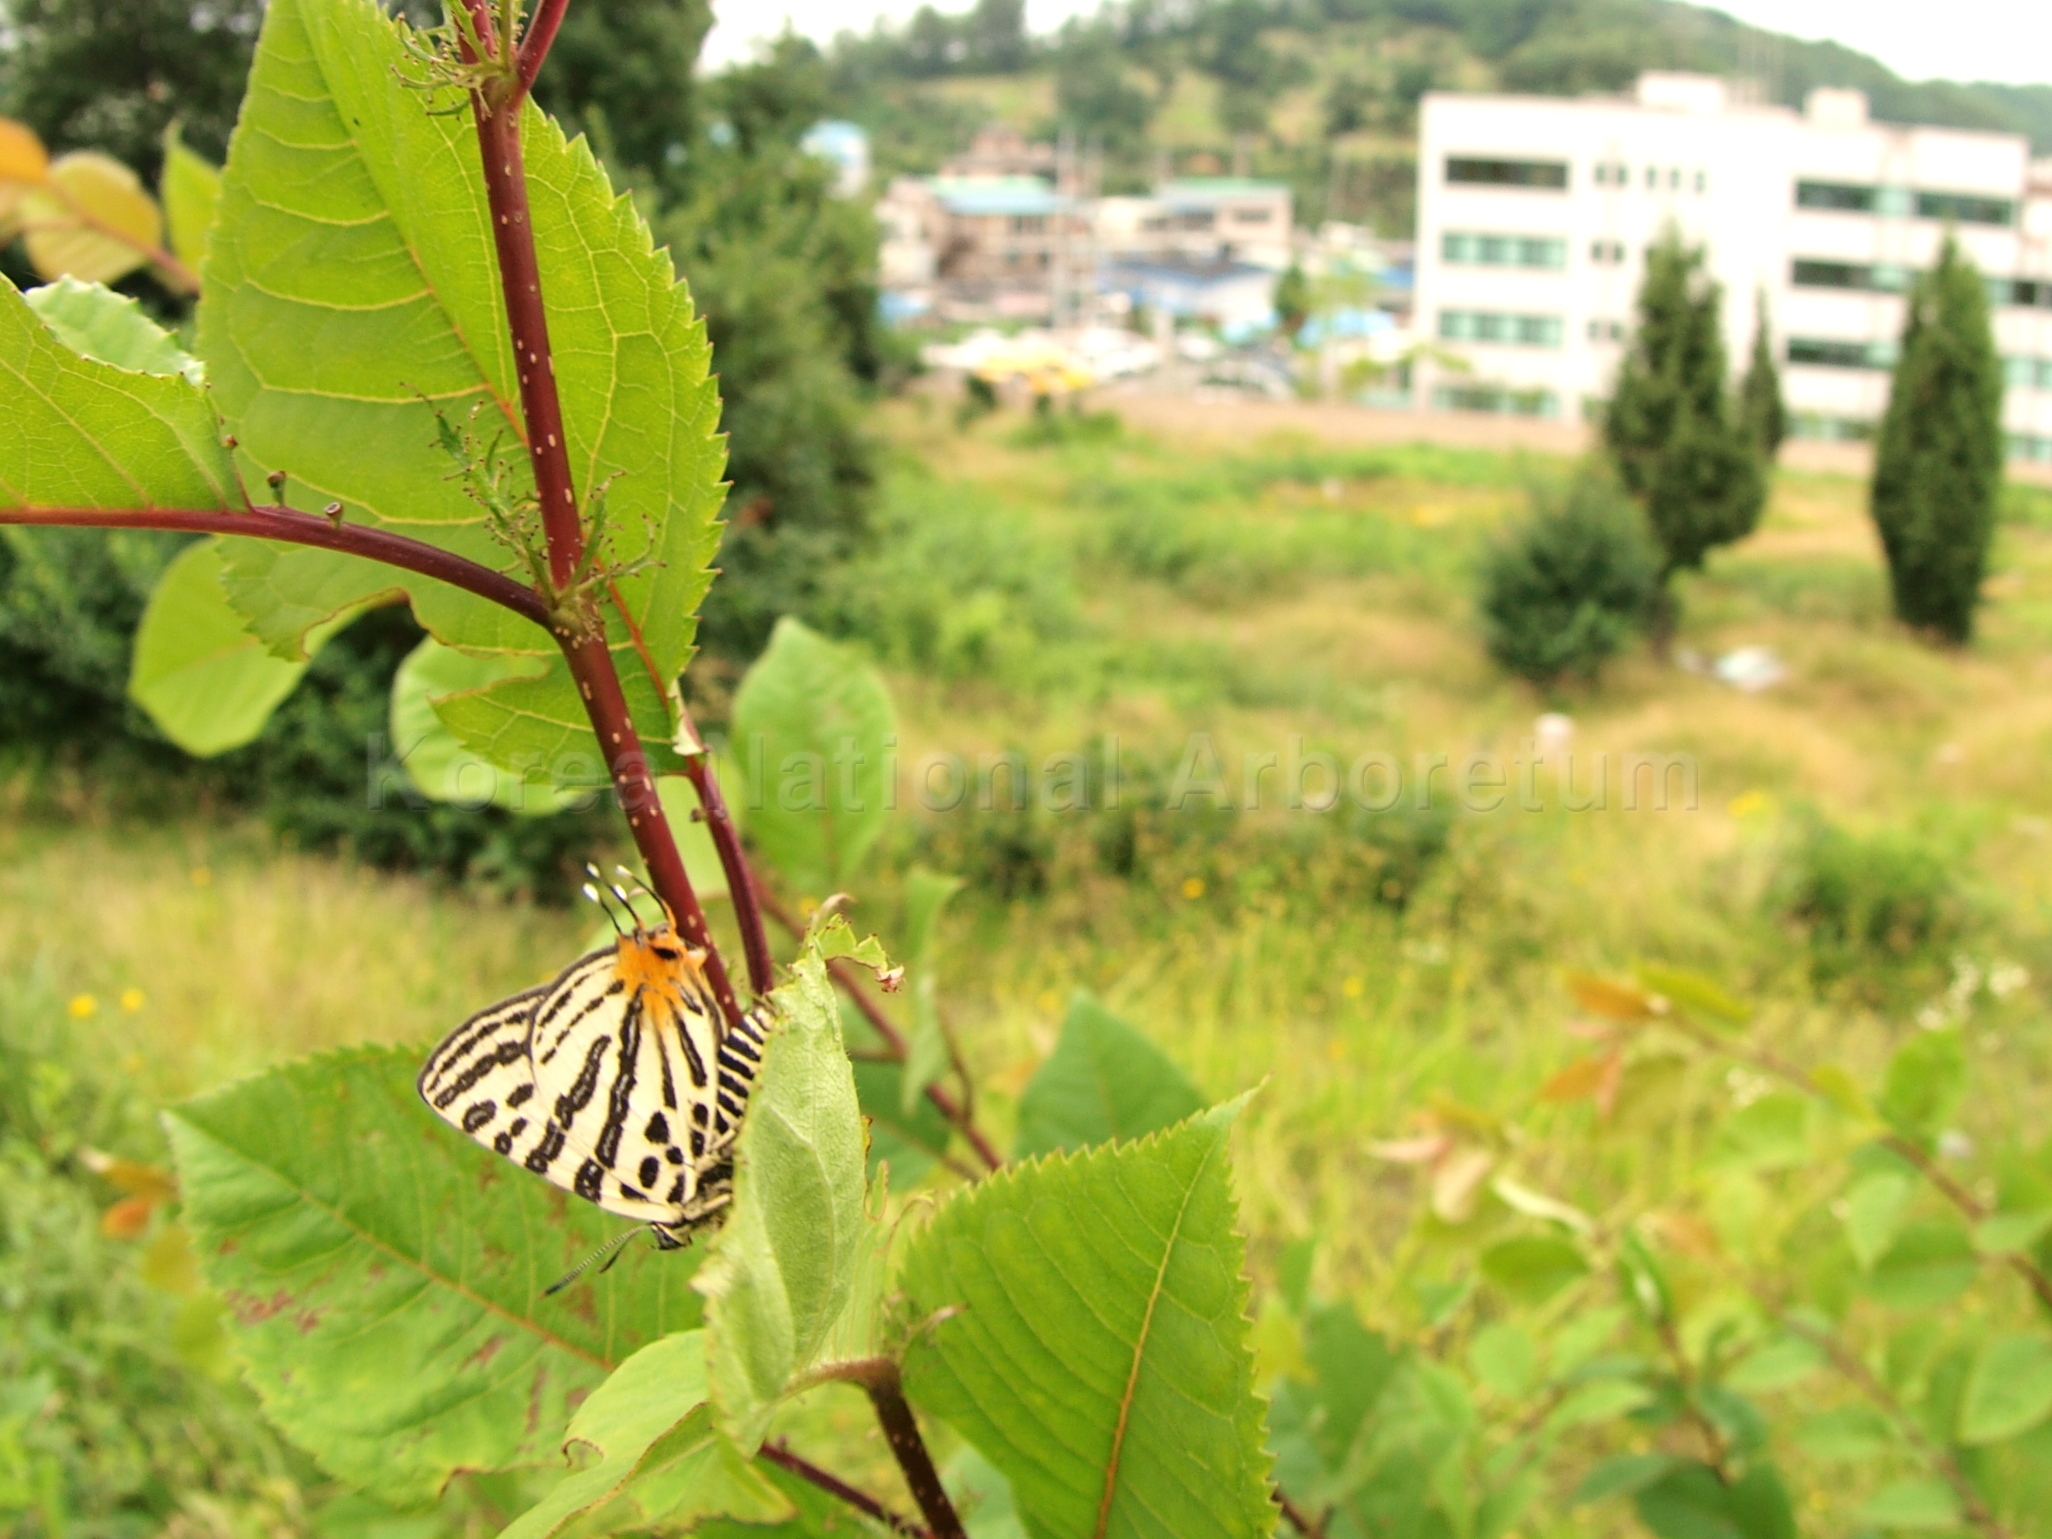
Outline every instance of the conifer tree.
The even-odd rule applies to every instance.
[[[1740,389],[1741,410],[1763,461],[1771,464],[1787,434],[1787,413],[1781,391],[1779,373],[1772,353],[1771,328],[1764,288],[1757,296],[1755,332],[1750,361]]]
[[[1764,475],[1751,432],[1726,387],[1726,359],[1720,329],[1721,290],[1704,275],[1702,249],[1685,247],[1672,227],[1650,253],[1633,344],[1621,366],[1603,426],[1605,442],[1625,486],[1646,511],[1664,555],[1664,573],[1700,566],[1707,549],[1745,537],[1755,527],[1765,496]]]
[[[1901,621],[1957,643],[1969,640],[1994,524],[2002,471],[2002,375],[1990,328],[1987,296],[1981,275],[1948,237],[1936,269],[1920,277],[1913,289],[1888,405],[1877,441],[1871,507],[1888,560],[1895,614]]]

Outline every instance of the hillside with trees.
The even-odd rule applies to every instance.
[[[1879,119],[2027,133],[2040,153],[2052,151],[2052,87],[1905,81],[1877,61],[1834,42],[1807,42],[1742,24],[1717,11],[1661,0],[1198,0],[1190,5],[1130,0],[1042,37],[1026,31],[1023,0],[981,0],[959,15],[924,7],[906,25],[839,37],[827,52],[841,110],[873,131],[883,171],[930,171],[985,121],[1002,121],[1041,138],[1069,132],[1080,149],[1098,151],[1106,190],[1139,189],[1167,164],[1186,172],[1243,170],[1290,181],[1304,221],[1343,217],[1398,235],[1410,230],[1417,101],[1429,89],[1497,90],[1557,95],[1620,90],[1647,68],[1700,71],[1754,81],[1764,99],[1797,106],[1814,86],[1861,88]]]

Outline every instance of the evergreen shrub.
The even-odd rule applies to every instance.
[[[1569,674],[1589,679],[1653,617],[1660,593],[1661,564],[1637,511],[1606,476],[1585,469],[1563,492],[1535,495],[1531,516],[1493,544],[1482,561],[1480,607],[1489,654],[1506,669],[1543,684]]]
[[[1903,622],[1958,644],[1970,639],[1996,517],[2003,472],[2002,373],[1991,331],[1985,286],[1972,264],[1949,239],[1936,268],[1919,278],[1910,300],[1898,363],[1876,447],[1871,506],[1888,561],[1895,614]]]

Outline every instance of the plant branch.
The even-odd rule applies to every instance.
[[[721,862],[741,937],[752,990],[758,995],[768,992],[774,980],[773,962],[765,932],[759,887],[749,866],[736,829],[713,772],[709,754],[702,752],[687,757],[685,774],[694,787],[716,851]],[[688,725],[691,718],[679,702],[683,725]],[[695,726],[690,727],[690,739],[698,742]]]
[[[1921,1426],[1853,1350],[1831,1333],[1817,1331],[1769,1302],[1769,1307],[1785,1330],[1819,1348],[1840,1374],[1849,1380],[1891,1419],[1901,1436],[1924,1457],[1952,1489],[1966,1518],[1985,1539],[2008,1539],[2007,1529],[1987,1506],[1948,1449],[1932,1441]]]
[[[904,1397],[897,1363],[879,1358],[864,1366],[865,1372],[854,1376],[870,1397],[887,1442],[924,1517],[934,1539],[966,1539],[965,1532],[935,1468],[910,1405]]]
[[[1278,1487],[1273,1488],[1272,1497],[1282,1516],[1304,1539],[1326,1539],[1325,1521],[1323,1517],[1315,1519],[1309,1517]]]
[[[568,0],[541,0],[522,37],[518,59],[518,93],[514,104],[530,90],[554,41],[568,7]]]
[[[545,628],[551,626],[548,608],[532,589],[506,575],[437,546],[390,532],[280,506],[256,506],[237,511],[158,508],[130,511],[72,508],[0,508],[0,524],[89,527],[132,527],[254,537],[339,551],[431,577],[494,602]]]
[[[796,1475],[861,1512],[866,1516],[908,1539],[934,1539],[929,1530],[890,1510],[874,1498],[793,1452],[781,1439],[762,1444],[760,1451],[762,1457]]]
[[[653,889],[675,918],[683,939],[703,953],[706,976],[730,1026],[739,1029],[742,1011],[676,846],[606,640],[604,620],[592,595],[577,586],[585,552],[584,528],[572,477],[541,287],[520,136],[521,104],[510,55],[514,42],[493,32],[489,0],[462,0],[477,36],[506,70],[471,93],[504,304],[519,380],[522,416],[546,541],[553,600],[552,627],[583,701]]]
[[[903,1063],[908,1055],[904,1036],[864,986],[855,970],[842,958],[828,961],[828,974],[854,1004],[885,1045],[891,1061]],[[926,1097],[981,1158],[990,1171],[1003,1167],[1004,1159],[944,1086],[932,1083],[925,1088]],[[804,930],[766,887],[757,887],[757,897],[764,911],[794,937],[802,937]]]
[[[1806,1096],[1836,1105],[1806,1069],[1770,1048],[1728,1041],[1676,1014],[1665,1019],[1704,1050],[1734,1058],[1786,1083]],[[1941,1166],[1933,1156],[1912,1140],[1890,1130],[1877,1140],[1915,1169],[1970,1222],[1978,1222],[1988,1216],[1990,1208]],[[2029,1255],[2018,1251],[2006,1257],[2006,1263],[2026,1283],[2043,1307],[2052,1311],[2052,1277]]]

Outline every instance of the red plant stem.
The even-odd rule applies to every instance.
[[[522,37],[518,61],[518,92],[514,99],[514,106],[531,88],[554,41],[568,7],[568,0],[541,0]]]
[[[905,1062],[908,1047],[902,1034],[860,982],[859,975],[845,959],[834,959],[827,963],[829,975],[855,1005],[886,1046],[893,1061]],[[929,1084],[924,1092],[929,1100],[950,1124],[972,1147],[990,1170],[1001,1169],[1004,1159],[949,1092],[939,1084]],[[796,938],[805,932],[766,888],[756,888],[760,907]]]
[[[476,95],[473,101],[506,313],[514,351],[524,421],[553,580],[559,591],[570,587],[583,552],[584,533],[569,464],[560,400],[556,385],[525,180],[518,99],[493,107]]]
[[[706,976],[731,1026],[739,1028],[742,1012],[676,846],[605,639],[604,621],[593,596],[571,594],[584,552],[584,532],[569,461],[545,312],[520,140],[520,93],[510,72],[500,84],[473,91],[472,102],[507,320],[519,379],[522,413],[547,545],[551,581],[563,603],[552,626],[576,683],[655,893],[674,915],[685,941],[704,952]],[[489,0],[463,0],[486,47],[507,51],[512,41],[494,37]]]
[[[765,933],[758,888],[712,769],[709,754],[701,753],[688,757],[685,772],[696,792],[724,872],[741,937],[752,991],[759,995],[768,992],[774,982],[773,961]],[[695,726],[689,736],[697,741]]]
[[[687,943],[705,952],[703,965],[708,980],[731,1026],[740,1024],[741,1009],[681,858],[645,754],[635,732],[613,660],[602,635],[593,633],[576,636],[564,633],[559,638],[595,730],[632,835],[647,867],[652,888],[671,910]]]
[[[761,1457],[787,1470],[856,1509],[896,1533],[911,1539],[934,1539],[927,1529],[892,1511],[874,1498],[789,1450],[782,1440],[764,1443],[759,1451]]]
[[[128,527],[248,536],[327,549],[357,556],[440,580],[507,608],[546,628],[552,623],[546,605],[533,591],[514,579],[444,549],[405,536],[278,506],[257,506],[238,511],[159,508],[129,511],[39,507],[0,509],[0,524],[87,527]]]
[[[909,1403],[905,1400],[896,1363],[885,1361],[863,1381],[889,1445],[935,1539],[966,1539],[966,1534],[934,1466]]]

